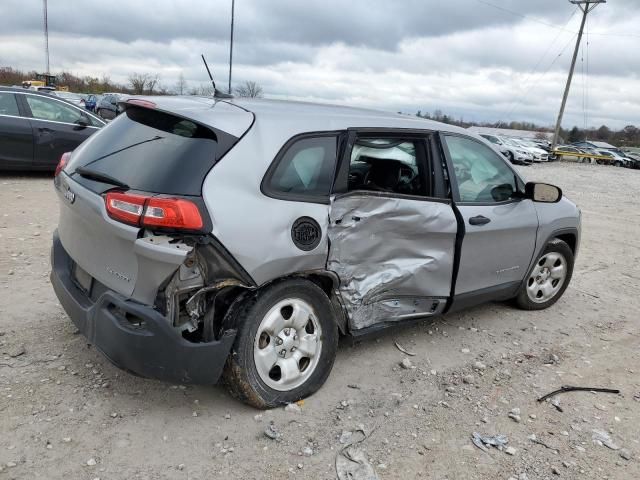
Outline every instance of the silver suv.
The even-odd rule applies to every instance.
[[[491,300],[513,300],[521,309],[546,309],[560,298],[570,282],[580,239],[580,211],[555,186],[525,182],[490,143],[464,129],[411,117],[351,108],[263,100],[172,97],[134,98],[122,104],[124,113],[61,160],[55,180],[60,204],[59,226],[53,238],[51,279],[58,298],[79,330],[115,364],[138,375],[188,383],[214,384],[223,376],[235,396],[261,409],[288,403],[310,395],[322,385],[332,368],[340,334],[360,336],[403,322],[440,315]]]

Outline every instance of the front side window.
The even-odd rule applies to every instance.
[[[26,95],[26,99],[34,118],[44,120],[55,121],[67,123],[76,123],[81,120],[86,121],[86,117],[81,110],[75,108],[64,104],[58,101],[39,96],[31,95]]]
[[[517,189],[517,182],[515,174],[495,152],[486,146],[472,139],[464,137],[448,135],[444,137],[453,165],[461,202],[495,203],[509,200]]]
[[[411,195],[427,196],[428,194],[424,178],[424,149],[421,142],[398,138],[358,138],[352,150],[351,154],[348,183],[348,191],[361,190],[388,192]]]
[[[335,135],[328,136],[306,137],[296,140],[287,147],[283,154],[279,156],[274,170],[266,176],[266,192],[278,198],[306,196],[310,199],[328,198],[332,186],[337,156],[338,141]]]
[[[14,94],[7,92],[0,92],[0,115],[5,115],[20,116],[18,108],[17,101]]]

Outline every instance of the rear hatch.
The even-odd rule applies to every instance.
[[[183,261],[190,248],[175,239],[177,234],[210,233],[210,222],[202,198],[202,185],[207,174],[251,126],[254,115],[230,104],[202,98],[186,99],[164,99],[164,106],[155,98],[151,100],[137,100],[124,105],[125,111],[107,126],[91,137],[73,152],[68,163],[56,176],[55,183],[60,199],[59,237],[63,246],[74,262],[74,273],[83,288],[90,289],[94,280],[116,292],[146,303],[152,303],[159,286]],[[172,222],[177,218],[187,218],[186,224]],[[189,223],[189,218],[199,216],[202,221],[195,220]],[[168,111],[172,107],[180,113]]]

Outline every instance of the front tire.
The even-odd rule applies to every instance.
[[[556,238],[548,243],[533,266],[515,299],[516,304],[519,308],[527,310],[541,310],[552,306],[561,297],[568,286],[572,276],[574,264],[574,254],[566,242]]]
[[[269,286],[244,301],[244,305],[235,310],[238,331],[235,342],[226,364],[223,377],[232,395],[257,408],[269,408],[294,402],[315,393],[325,382],[333,366],[338,344],[338,331],[330,301],[324,291],[312,282],[304,279],[292,279],[279,282]]]

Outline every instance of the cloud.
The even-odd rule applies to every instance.
[[[277,97],[357,105],[406,112],[442,110],[460,118],[477,120],[528,120],[552,125],[558,108],[579,22],[571,4],[554,0],[523,2],[516,0],[471,0],[450,2],[413,0],[399,2],[351,1],[239,0],[236,4],[236,41],[234,51],[234,82],[250,79],[260,82],[267,94]],[[227,84],[230,1],[205,2],[157,0],[153,3],[118,0],[79,3],[59,0],[49,3],[51,64],[55,72],[64,69],[81,75],[106,76],[125,83],[130,72],[159,73],[163,84],[173,86],[181,72],[192,87],[208,81],[199,56],[205,52],[219,83]],[[636,122],[640,103],[637,85],[640,66],[636,29],[640,16],[633,0],[618,0],[598,7],[592,15],[578,63],[564,125],[584,125],[583,98],[588,101],[589,124],[607,123],[615,128]],[[6,25],[0,32],[0,65],[32,70],[43,69],[42,9],[19,0],[2,0],[0,15]],[[588,66],[588,81],[581,76]]]

